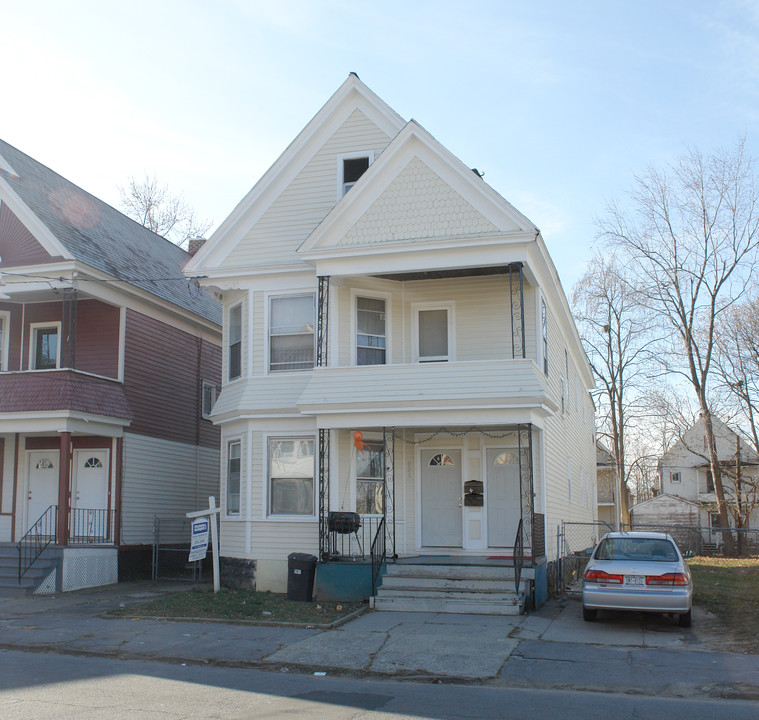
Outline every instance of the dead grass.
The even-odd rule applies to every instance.
[[[360,602],[304,602],[288,601],[285,595],[275,593],[222,589],[215,595],[210,587],[175,593],[166,597],[116,610],[112,614],[123,616],[193,618],[269,623],[273,622],[292,623],[306,625],[329,624],[346,616],[365,606]]]
[[[688,560],[694,583],[694,603],[705,608],[715,615],[723,625],[725,632],[724,640],[731,650],[738,652],[759,653],[759,635],[756,628],[759,617],[759,558],[694,557]]]

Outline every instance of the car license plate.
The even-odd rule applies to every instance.
[[[625,575],[623,583],[624,585],[643,586],[644,584],[644,576],[629,576]]]

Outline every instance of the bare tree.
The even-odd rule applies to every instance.
[[[756,258],[759,224],[756,208],[755,178],[751,159],[744,154],[744,141],[739,141],[734,151],[719,151],[707,156],[693,149],[666,171],[652,169],[636,179],[629,208],[612,205],[601,223],[601,235],[611,248],[616,249],[649,313],[670,327],[672,342],[659,353],[664,372],[680,374],[694,391],[704,421],[710,462],[726,548],[731,552],[734,548],[711,417],[708,388],[715,349],[715,329],[718,321],[730,306],[744,295]]]
[[[186,202],[182,196],[172,194],[167,185],[160,185],[156,177],[147,176],[140,182],[133,177],[129,178],[128,188],[119,187],[122,208],[125,214],[149,229],[180,246],[184,245],[191,238],[204,235],[210,228],[213,223],[198,219],[195,212]]]
[[[573,312],[592,369],[601,387],[599,409],[603,418],[599,431],[609,439],[615,463],[617,506],[617,526],[629,521],[627,484],[630,467],[627,455],[627,432],[635,417],[634,400],[643,378],[642,372],[651,338],[650,326],[645,322],[632,288],[620,274],[613,254],[606,257],[597,254],[589,263],[587,271],[575,287],[572,300]]]

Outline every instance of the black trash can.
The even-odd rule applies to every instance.
[[[288,557],[288,567],[287,600],[310,602],[312,597],[317,557],[306,553],[291,553]]]

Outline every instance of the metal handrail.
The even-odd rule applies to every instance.
[[[524,562],[524,547],[522,533],[523,520],[521,518],[519,521],[514,544],[514,549],[513,556],[515,576],[515,587],[517,595],[519,595],[522,569]]]
[[[25,534],[17,544],[19,555],[19,566],[18,577],[19,581],[49,545],[55,541],[58,521],[58,505],[51,505]]]
[[[371,557],[372,581],[372,596],[376,596],[377,587],[377,583],[383,562],[386,556],[385,517],[382,517],[371,545],[370,555]]]

